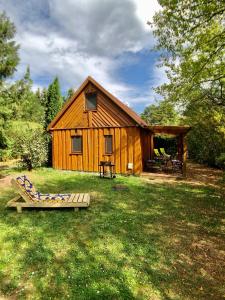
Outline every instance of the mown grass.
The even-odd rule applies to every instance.
[[[15,210],[5,208],[6,202],[16,194],[9,186],[0,190],[0,296],[16,299],[206,299],[223,299],[224,263],[224,245],[223,234],[224,200],[217,190],[201,186],[193,186],[186,184],[159,184],[136,177],[119,177],[114,180],[103,180],[93,175],[59,171],[48,169],[42,169],[29,174],[37,189],[43,192],[89,192],[91,196],[91,207],[87,210],[83,209],[78,212],[68,209],[24,210],[22,214],[17,214]],[[115,191],[111,188],[116,183],[128,185],[129,190]]]

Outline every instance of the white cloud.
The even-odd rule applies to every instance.
[[[5,10],[17,27],[17,39],[20,44],[20,51],[21,63],[18,69],[18,77],[24,70],[26,65],[30,65],[32,75],[34,79],[51,77],[58,75],[64,87],[77,87],[89,75],[93,76],[99,82],[122,100],[131,104],[147,102],[146,98],[151,91],[140,97],[134,87],[120,82],[115,75],[122,62],[117,58],[128,51],[135,52],[151,47],[154,40],[147,22],[160,7],[156,0],[75,0],[28,0],[15,1],[11,0],[0,2],[0,10]],[[156,81],[162,75],[154,69]],[[41,83],[35,83],[38,87]]]

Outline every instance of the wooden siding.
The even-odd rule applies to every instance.
[[[101,160],[114,162],[116,167],[115,166],[116,173],[131,174],[138,174],[142,172],[142,149],[140,128],[134,127],[126,127],[122,128],[116,127],[111,128],[96,128],[68,129],[56,130],[52,131],[53,139],[52,137],[53,145],[53,167],[57,169],[98,172],[98,165]],[[72,146],[72,135],[82,135],[83,139],[83,150],[81,154],[71,154]],[[112,155],[105,155],[104,135],[113,135],[113,151]],[[133,170],[128,170],[128,163],[133,163]]]
[[[78,128],[93,127],[95,128],[104,127],[115,127],[136,126],[136,124],[132,118],[113,102],[102,92],[98,89],[93,84],[89,83],[85,89],[78,95],[76,99],[73,103],[55,124],[54,129]],[[85,111],[85,94],[90,92],[97,92],[97,111]]]
[[[152,159],[153,159],[154,154],[153,153],[154,147],[154,143],[153,138],[154,136],[150,131],[142,129],[141,132],[141,136],[142,154],[142,161],[143,169],[145,168],[146,162],[147,160]]]

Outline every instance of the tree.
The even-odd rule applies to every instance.
[[[46,111],[45,122],[45,126],[47,129],[47,127],[62,107],[62,97],[61,95],[59,81],[57,77],[56,77],[53,82],[49,85],[48,92],[46,107],[47,107]]]
[[[179,123],[180,119],[179,115],[174,108],[174,105],[166,101],[162,101],[157,104],[153,104],[146,107],[144,111],[141,115],[142,118],[149,124],[175,125]]]
[[[2,84],[3,80],[12,75],[16,69],[17,64],[18,66],[19,60],[18,51],[19,47],[13,39],[15,35],[16,30],[14,25],[9,19],[4,12],[0,14],[0,84]]]
[[[154,34],[157,38],[157,44],[156,49],[162,50],[162,63],[167,69],[167,74],[169,79],[169,83],[163,85],[156,90],[169,100],[186,103],[200,101],[207,101],[212,105],[225,106],[225,97],[224,93],[225,85],[225,63],[224,59],[225,51],[225,2],[222,0],[187,0],[183,1],[173,0],[158,0],[163,9],[155,14],[153,26]]]
[[[62,98],[60,90],[59,81],[57,77],[56,77],[53,82],[49,85],[47,96],[46,108],[45,117],[45,128],[49,127],[48,126],[62,107]],[[51,138],[50,134],[47,135],[48,151],[48,166],[52,166],[52,145]]]
[[[73,95],[74,93],[74,91],[71,87],[69,90],[68,88],[66,99],[65,97],[65,102],[70,99]]]
[[[161,63],[166,69],[167,75],[169,82],[157,88],[157,92],[165,99],[170,102],[181,106],[184,115],[187,121],[193,128],[188,135],[188,141],[189,153],[191,157],[199,161],[212,165],[216,165],[218,161],[223,160],[224,147],[225,143],[225,121],[224,117],[225,101],[225,63],[224,59],[225,53],[225,2],[221,0],[169,0],[158,0],[163,9],[155,14],[152,26],[154,34],[157,39],[156,49],[161,50]]]
[[[46,136],[41,128],[34,128],[30,127],[28,123],[25,129],[27,130],[20,130],[16,132],[14,139],[14,151],[19,155],[21,159],[20,163],[21,163],[22,167],[24,167],[30,171],[34,168],[42,166],[47,160],[47,145]]]
[[[187,121],[191,126],[192,128],[188,135],[188,144],[189,154],[191,158],[201,163],[206,163],[212,166],[225,167],[225,161],[225,107],[216,107],[218,106],[213,107],[209,104],[205,103],[205,106],[202,106],[202,104],[190,103],[187,107],[184,113]]]

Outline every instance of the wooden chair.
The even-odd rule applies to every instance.
[[[17,191],[19,195],[15,197],[8,202],[6,206],[9,207],[16,207],[18,213],[22,213],[22,208],[26,207],[39,208],[70,208],[68,207],[74,208],[75,211],[79,210],[80,207],[88,207],[90,203],[90,196],[88,193],[68,194],[41,194],[40,192],[36,191],[32,184],[26,176],[22,176],[15,179],[12,179],[11,182],[13,186]]]

